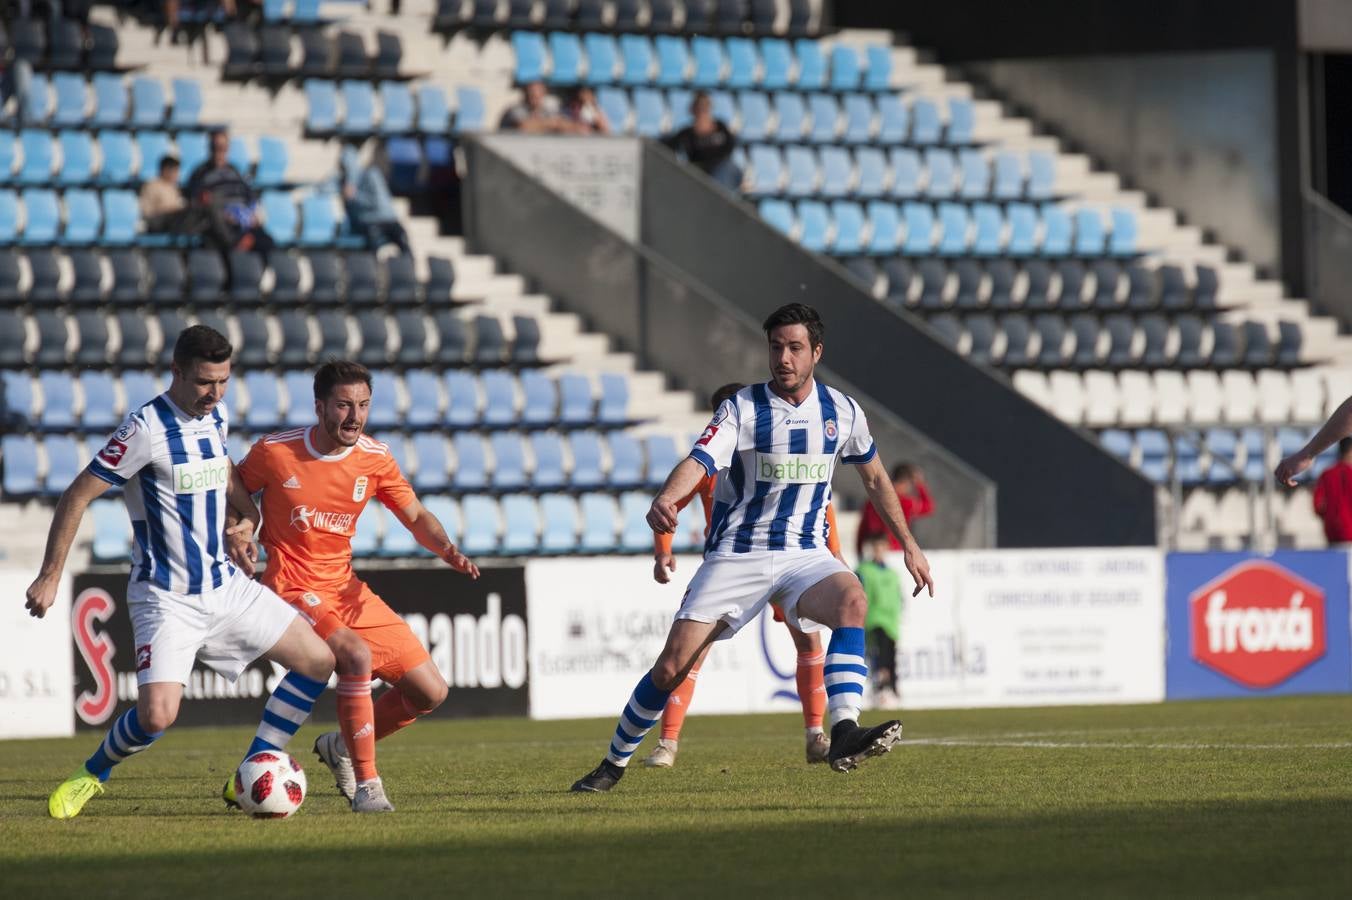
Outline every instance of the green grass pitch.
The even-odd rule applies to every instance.
[[[802,763],[800,720],[792,716],[690,717],[676,769],[633,769],[610,795],[571,795],[566,788],[600,758],[614,722],[453,721],[420,723],[380,745],[382,770],[396,814],[361,818],[350,813],[308,747],[321,728],[307,725],[292,746],[309,775],[310,793],[302,812],[287,821],[255,821],[225,810],[216,795],[251,735],[248,729],[179,729],[122,767],[80,818],[63,823],[47,819],[45,797],[92,750],[97,738],[0,743],[0,897],[366,897],[655,896],[970,897],[1233,896],[1352,897],[1352,696],[1117,707],[903,713],[907,741],[848,776]]]

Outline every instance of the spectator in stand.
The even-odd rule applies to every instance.
[[[230,139],[226,129],[215,129],[210,134],[210,156],[191,173],[185,190],[190,206],[202,216],[205,223],[204,236],[223,256],[233,250],[268,252],[273,243],[260,226],[257,214],[255,193],[243,175],[228,162]]]
[[[904,515],[909,526],[918,518],[931,515],[934,511],[934,504],[919,466],[908,463],[903,463],[895,466],[892,472],[892,480]],[[871,502],[867,502],[862,510],[857,539],[857,545],[862,559],[867,541],[875,537],[882,537],[888,540],[892,550],[900,550],[901,546],[891,534]]]
[[[1338,442],[1339,454],[1337,461],[1326,469],[1317,479],[1313,500],[1315,511],[1322,520],[1327,541],[1332,546],[1346,546],[1352,543],[1352,437],[1344,437]]]
[[[899,636],[899,626],[904,599],[898,572],[885,564],[890,548],[889,541],[882,535],[875,535],[865,541],[860,562],[856,573],[863,587],[868,605],[865,623],[866,642],[870,652],[875,698],[875,708],[895,708],[899,702],[896,671],[897,643]]]
[[[352,230],[365,237],[373,251],[387,244],[396,244],[403,255],[412,255],[406,230],[399,221],[387,183],[381,171],[374,166],[362,166],[356,145],[348,144],[342,151],[340,158],[340,173],[339,178],[347,216]]]
[[[172,156],[165,156],[159,162],[158,177],[143,184],[139,197],[139,204],[146,232],[171,233],[187,233],[196,231],[192,225],[191,216],[179,187],[180,161]]]
[[[611,133],[610,123],[598,104],[594,91],[588,87],[580,87],[569,94],[563,110],[563,116],[576,127],[578,133],[606,135]]]
[[[712,100],[706,92],[700,91],[693,96],[690,109],[692,120],[691,124],[662,140],[668,147],[730,190],[737,190],[740,186],[743,174],[731,159],[737,142],[725,123],[713,117]]]
[[[522,101],[506,110],[500,120],[500,130],[550,134],[569,133],[579,133],[578,125],[560,113],[557,100],[548,94],[542,81],[533,81],[522,86]]]

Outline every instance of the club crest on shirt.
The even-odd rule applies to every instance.
[[[727,416],[726,403],[719,405],[715,412],[710,424],[712,426],[718,426]]]
[[[321,601],[317,595],[311,592],[307,592],[302,595],[301,599],[307,607],[316,607],[320,605]]]
[[[827,419],[824,423],[824,431],[825,437],[829,440],[836,440],[838,433],[836,422],[834,419]]]
[[[360,502],[365,498],[367,490],[368,482],[367,476],[360,476],[355,479],[352,496],[353,502]]]

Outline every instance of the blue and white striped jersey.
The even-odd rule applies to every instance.
[[[218,403],[210,414],[196,419],[178,408],[164,393],[129,415],[87,467],[91,474],[107,482],[124,487],[124,498],[133,529],[132,579],[151,582],[164,590],[193,595],[216,589],[235,571],[225,552],[223,536],[230,468],[226,445],[228,414],[224,402]]]
[[[748,386],[722,404],[690,453],[711,474],[727,469],[718,476],[705,553],[719,553],[826,548],[827,531],[824,511],[831,498],[830,484],[837,459],[850,465],[870,462],[877,452],[864,415],[856,402],[843,393],[818,382],[799,407],[777,396],[766,383]]]

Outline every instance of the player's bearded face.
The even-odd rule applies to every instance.
[[[329,438],[340,446],[349,447],[355,445],[364,430],[369,414],[371,399],[370,389],[363,383],[337,385],[326,400],[317,402],[320,423]]]
[[[771,376],[776,386],[783,392],[791,393],[800,389],[810,381],[815,365],[820,358],[822,348],[820,344],[813,348],[807,328],[800,324],[776,327],[769,336],[769,363]]]

